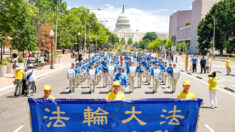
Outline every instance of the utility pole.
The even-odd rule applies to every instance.
[[[214,56],[214,52],[215,40],[215,27],[216,21],[215,23],[215,18],[213,17],[214,23],[214,27],[213,36],[213,40],[212,53],[213,57]]]
[[[56,0],[56,21],[55,34],[55,51],[56,53],[57,45],[57,37],[58,23],[58,0]]]

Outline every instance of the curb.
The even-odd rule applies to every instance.
[[[49,75],[64,69],[68,68],[70,66],[65,66],[63,67],[58,69],[50,72],[39,75],[35,77],[35,80],[37,80],[41,78]],[[2,88],[0,88],[0,93],[2,93],[3,92],[11,89],[15,87],[14,86],[13,84]]]

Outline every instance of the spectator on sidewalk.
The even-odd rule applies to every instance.
[[[185,71],[189,70],[188,69],[189,61],[188,55],[185,60]]]
[[[52,89],[50,85],[44,85],[43,89],[44,87],[44,95],[40,98],[45,99],[55,99],[55,97],[51,96],[51,89]]]
[[[192,63],[193,69],[192,67],[193,70],[193,74],[195,72],[196,74],[197,70],[197,62],[198,60],[195,54],[194,57],[192,59]]]
[[[210,57],[208,56],[206,60],[206,73],[209,73],[210,71]]]
[[[32,88],[32,93],[30,93],[34,95],[36,92],[36,91],[35,76],[33,66],[33,64],[29,64],[29,68],[26,73],[26,79],[28,80],[27,95],[28,97],[30,95],[29,92]]]
[[[16,85],[15,90],[14,96],[20,96],[22,93],[22,81],[23,77],[25,74],[26,73],[22,70],[21,69],[17,64],[15,72],[15,79],[14,84]]]
[[[217,86],[218,82],[218,78],[216,76],[216,72],[211,72],[213,73],[210,73],[208,82],[209,86],[209,94],[211,106],[213,109],[216,108],[217,108],[217,101],[216,92],[218,88]]]
[[[200,61],[201,71],[201,75],[204,70],[204,73],[206,73],[206,66],[205,68],[206,64],[206,60],[203,56]]]
[[[231,72],[230,63],[229,57],[227,57],[226,64],[227,75],[230,75]]]
[[[62,54],[66,53],[65,52],[65,48],[63,46],[62,50]]]

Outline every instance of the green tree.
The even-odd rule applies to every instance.
[[[147,48],[148,50],[152,50],[156,51],[160,50],[161,44],[161,39],[159,38],[157,39],[152,42],[148,43]]]
[[[132,38],[129,38],[127,43],[129,44],[127,45],[133,44],[133,42]]]
[[[147,46],[151,41],[148,39],[144,40],[141,40],[138,44],[138,48],[144,49],[148,47]]]
[[[167,51],[170,47],[171,49],[171,46],[173,46],[172,38],[170,37],[171,38],[167,38],[165,41],[165,48]]]
[[[19,50],[19,51],[23,51],[27,49],[28,50],[36,50],[37,48],[37,39],[35,35],[35,31],[34,27],[30,24],[29,19],[30,15],[27,11],[29,7],[28,8],[27,3],[23,3],[19,8],[21,9],[20,14],[19,12],[20,16],[15,22],[17,24],[14,26],[14,30],[12,32],[12,39],[13,37],[12,44],[13,48]]]
[[[123,38],[122,38],[119,44],[121,45],[125,45],[126,43],[125,39]]]
[[[146,33],[142,40],[148,40],[153,41],[157,39],[158,37],[156,33],[154,32],[149,32],[147,33]]]
[[[234,37],[235,33],[235,15],[234,17],[235,11],[235,1],[233,0],[223,0],[214,5],[206,16],[200,23],[198,27],[198,33],[199,39],[198,37],[199,47],[200,51],[204,51],[206,49],[211,48],[211,43],[213,39],[214,23],[215,20],[215,48],[220,51],[221,55],[223,52],[224,46],[224,42],[229,41],[230,38]]]

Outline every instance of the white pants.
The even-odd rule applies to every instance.
[[[216,106],[217,106],[217,102],[216,91],[209,91],[210,101],[210,102],[213,107]]]

